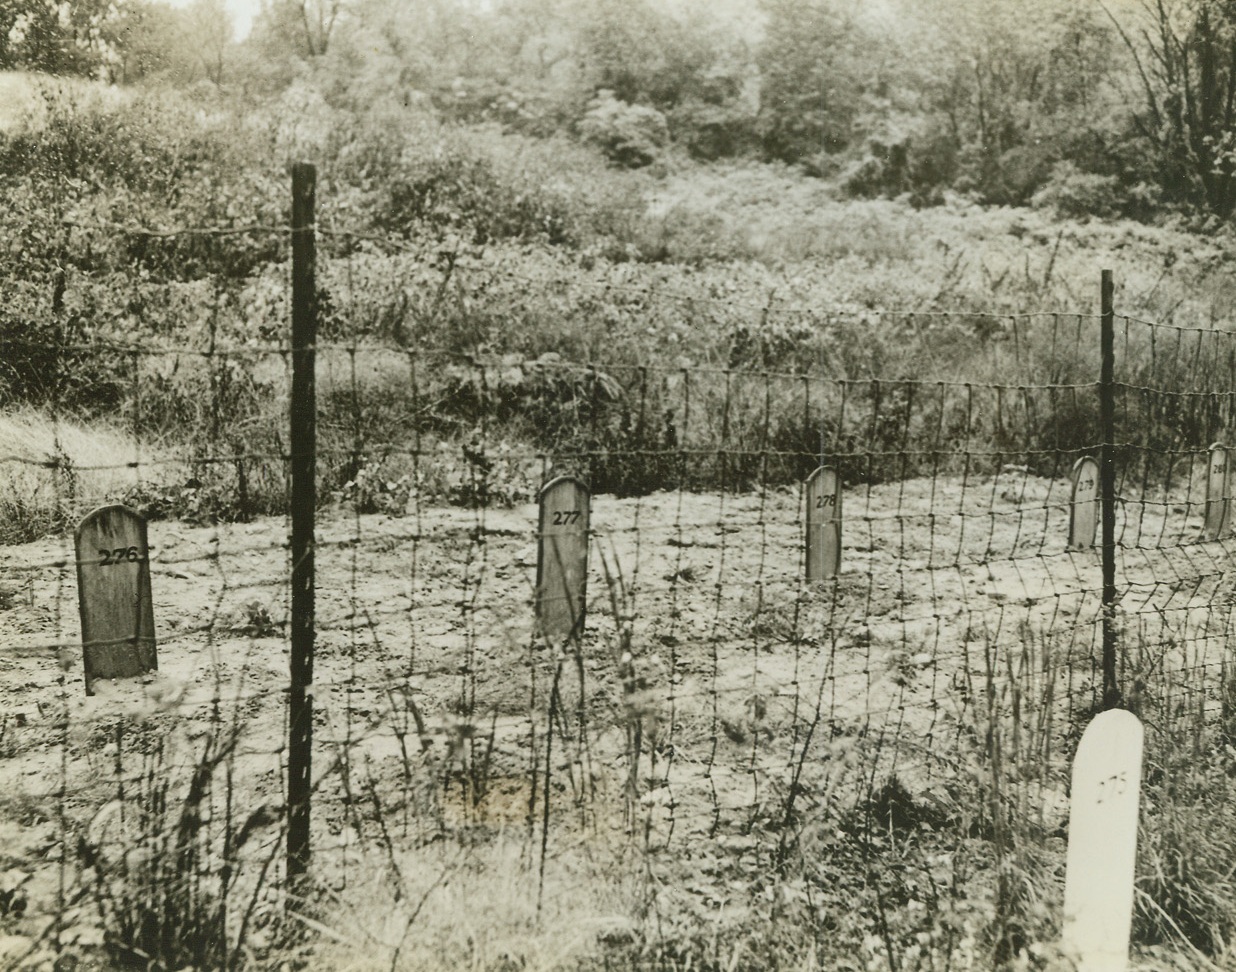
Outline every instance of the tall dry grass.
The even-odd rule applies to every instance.
[[[23,542],[67,529],[90,508],[121,498],[148,476],[184,477],[183,467],[163,451],[140,447],[129,433],[103,423],[88,424],[72,419],[56,419],[30,407],[0,412],[0,463],[5,471],[0,480],[0,543]]]

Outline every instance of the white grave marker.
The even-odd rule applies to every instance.
[[[1076,959],[1078,972],[1124,972],[1127,966],[1134,893],[1134,882],[1144,728],[1136,716],[1126,710],[1112,709],[1097,716],[1084,731],[1073,765],[1062,944],[1067,953]]]
[[[1209,448],[1206,498],[1204,510],[1203,539],[1212,540],[1222,537],[1228,530],[1230,509],[1229,480],[1230,463],[1226,447],[1221,443],[1215,443]]]
[[[808,582],[816,582],[834,578],[840,571],[841,551],[842,499],[841,485],[836,470],[830,467],[820,466],[806,479],[806,576]]]
[[[1068,546],[1069,550],[1088,550],[1094,547],[1099,517],[1099,463],[1088,455],[1077,460],[1071,473],[1072,484]]]
[[[585,613],[590,513],[590,493],[582,483],[572,477],[559,477],[546,484],[539,494],[540,512],[536,598],[536,612],[539,634],[552,641],[564,641],[582,634]]]
[[[75,534],[78,587],[83,647],[83,664],[87,695],[93,695],[95,680],[138,676],[157,669],[157,660],[146,523],[142,517],[127,507],[115,505],[94,510],[82,520]]]

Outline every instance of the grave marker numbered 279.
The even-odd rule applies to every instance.
[[[139,676],[157,669],[157,660],[146,523],[142,517],[125,506],[113,505],[94,510],[81,521],[75,536],[78,588],[83,647],[83,665],[87,695],[93,695],[96,680]]]
[[[806,481],[806,577],[808,582],[818,582],[836,577],[840,571],[842,528],[842,495],[840,481],[835,468],[821,466],[814,471]]]
[[[539,494],[539,519],[536,615],[539,634],[551,641],[561,642],[577,637],[582,633],[585,615],[590,515],[590,492],[582,483],[572,477],[559,477],[546,484]]]
[[[1229,492],[1230,474],[1230,463],[1227,448],[1221,443],[1215,443],[1210,446],[1208,457],[1207,488],[1204,512],[1203,539],[1212,540],[1220,538],[1228,532],[1230,517],[1230,497]]]
[[[1125,710],[1112,709],[1097,716],[1085,730],[1073,763],[1062,942],[1065,951],[1077,961],[1078,972],[1123,972],[1127,966],[1134,897],[1134,882],[1144,728],[1136,716]]]
[[[1069,550],[1088,550],[1094,548],[1099,516],[1099,463],[1088,455],[1077,460],[1071,473],[1072,483],[1068,546]]]

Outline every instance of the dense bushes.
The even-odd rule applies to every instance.
[[[1211,298],[1232,300],[1211,277],[1221,245],[1198,246],[1187,235],[1051,222],[1048,211],[1095,211],[1108,183],[1059,165],[1038,211],[986,212],[953,198],[925,212],[889,201],[841,202],[826,187],[787,168],[756,165],[699,168],[667,155],[658,173],[610,168],[600,153],[567,141],[443,124],[419,105],[378,104],[348,116],[308,89],[284,98],[300,107],[294,127],[248,112],[242,120],[224,100],[199,116],[166,95],[119,105],[53,105],[45,131],[20,131],[0,144],[0,152],[41,162],[5,179],[13,203],[0,217],[13,293],[0,389],[8,403],[60,406],[86,420],[106,412],[170,449],[184,465],[134,499],[154,511],[190,516],[252,516],[282,504],[286,364],[253,348],[287,341],[287,157],[309,146],[320,155],[319,302],[323,342],[384,345],[391,353],[353,388],[344,351],[321,389],[322,494],[384,509],[411,492],[468,502],[525,496],[536,477],[528,458],[545,454],[613,493],[797,483],[825,450],[852,483],[945,471],[965,451],[985,454],[970,470],[1012,462],[1057,476],[1094,440],[1093,401],[1076,393],[984,391],[977,403],[910,377],[1009,385],[1011,373],[1041,385],[1093,382],[1093,361],[1050,340],[1038,359],[1009,362],[1009,348],[1037,346],[1002,317],[957,312],[1076,308],[1092,285],[1094,261],[1116,256],[1145,313],[1196,314]],[[953,165],[942,143],[869,143],[869,160],[849,172],[853,192],[929,194],[923,165]],[[1209,442],[1216,416],[1154,407],[1142,416],[1155,450]],[[159,235],[113,228],[111,222],[173,228],[265,223],[261,231]],[[150,174],[150,187],[112,170],[133,154],[180,174]],[[1178,285],[1161,283],[1167,259],[1177,260]],[[89,183],[73,182],[65,160],[86,167]],[[1175,385],[1183,376],[1156,373],[1139,382]],[[926,316],[871,311],[900,304]],[[800,386],[803,373],[833,388]],[[409,458],[410,441],[430,445]]]

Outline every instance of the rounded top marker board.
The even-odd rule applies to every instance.
[[[1099,464],[1094,458],[1086,456],[1077,460],[1071,472],[1072,485],[1068,545],[1069,550],[1088,550],[1094,547],[1099,519]]]
[[[539,633],[551,641],[566,641],[582,634],[585,613],[590,514],[590,492],[583,483],[571,477],[559,477],[546,484],[539,493],[538,559],[536,593],[536,614]]]
[[[1230,479],[1230,459],[1227,449],[1222,443],[1216,442],[1209,447],[1206,483],[1206,497],[1204,510],[1203,539],[1210,540],[1218,539],[1226,533],[1229,525],[1230,499],[1229,491]]]
[[[1078,972],[1122,972],[1127,966],[1134,897],[1134,884],[1144,731],[1140,720],[1127,710],[1112,709],[1097,715],[1085,729],[1073,764],[1064,902],[1063,947],[1077,962]]]
[[[83,647],[83,664],[87,695],[93,695],[96,679],[126,678],[141,675],[157,669],[157,661],[146,522],[139,514],[120,504],[96,509],[83,519],[74,534]]]
[[[840,480],[835,468],[822,465],[812,472],[805,484],[806,512],[806,576],[808,583],[826,580],[839,575],[841,556],[842,496]]]

